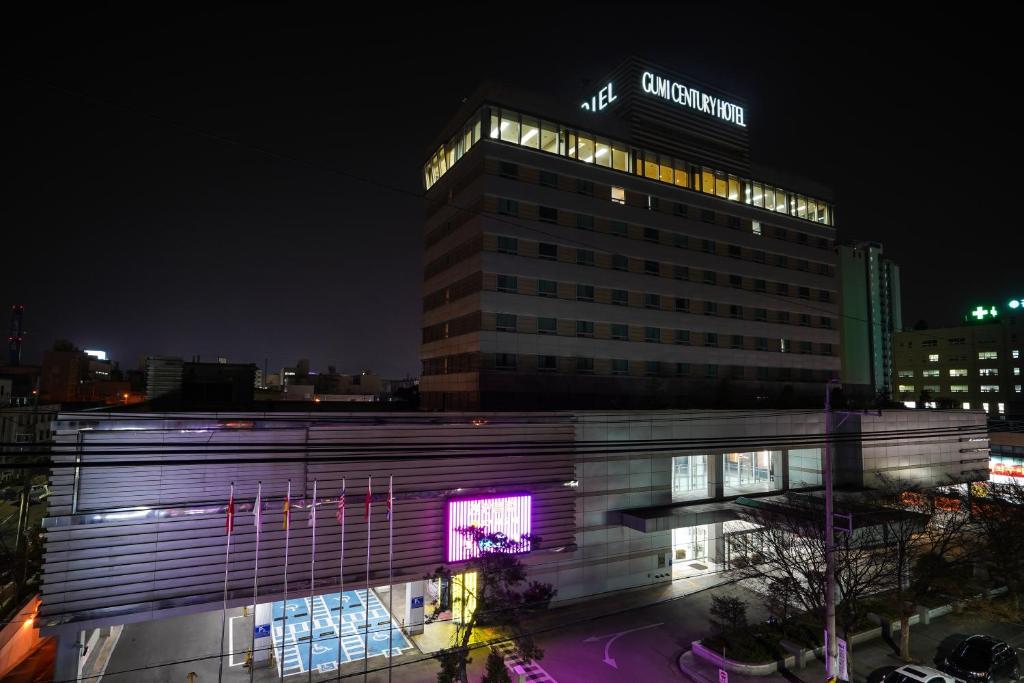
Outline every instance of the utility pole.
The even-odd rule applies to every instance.
[[[823,454],[823,481],[825,492],[825,524],[826,594],[825,598],[827,650],[825,654],[825,670],[827,680],[832,681],[838,677],[838,645],[836,635],[835,576],[834,555],[834,534],[832,469],[831,446],[832,420],[831,393],[833,387],[839,384],[834,380],[830,380],[826,385],[825,399],[824,424],[825,440]]]

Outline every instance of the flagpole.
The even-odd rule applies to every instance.
[[[369,608],[370,586],[370,564],[371,542],[371,516],[372,494],[372,475],[368,475],[368,485],[365,504],[365,514],[367,529],[366,585],[365,583],[364,608],[365,615],[364,628],[364,683],[366,683],[368,672],[369,646]]]
[[[227,510],[226,528],[227,536],[225,555],[225,564],[223,590],[222,625],[221,641],[219,663],[218,682],[222,681],[224,654],[224,644],[226,628],[227,589],[230,546],[234,520],[234,502],[233,498],[234,482],[232,481],[230,487],[230,492]]]
[[[388,560],[389,568],[389,598],[388,615],[389,637],[388,664],[388,682],[391,683],[392,678],[393,642],[393,596],[394,592],[393,577],[393,475],[389,475],[388,500],[389,546],[389,556]]]
[[[288,608],[288,567],[290,524],[290,502],[291,480],[288,480],[286,497],[283,508],[284,528],[286,532],[285,545],[284,568],[284,593],[282,630],[281,645],[281,656],[279,662],[279,675],[283,680],[284,651],[287,634]]]
[[[337,653],[336,680],[340,681],[341,645],[341,638],[342,620],[344,612],[344,551],[345,529],[345,509],[346,501],[345,497],[346,485],[345,478],[343,477],[341,494],[339,498],[336,516],[341,528],[341,542],[339,566],[339,606],[337,623],[338,625],[338,649]]]
[[[315,567],[316,525],[317,481],[318,480],[314,479],[314,484],[312,504],[309,511],[309,524],[312,528],[311,557],[310,563],[309,616],[309,657],[308,680],[312,682],[313,657],[314,605]]]
[[[256,615],[258,602],[258,558],[261,527],[261,508],[262,510],[261,493],[262,484],[260,480],[258,483],[258,491],[256,500],[254,506],[254,523],[256,530],[255,560],[254,569],[253,589],[254,593],[253,598],[253,625],[250,650],[252,659],[250,661],[250,683],[253,683],[255,664],[255,632],[257,621]]]

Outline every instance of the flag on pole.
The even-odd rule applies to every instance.
[[[345,513],[345,484],[343,479],[343,486],[340,494],[338,498],[336,513],[336,519],[340,525],[344,525]]]
[[[287,531],[288,529],[289,531],[291,510],[290,501],[290,483],[283,504],[283,529]]]
[[[226,522],[226,533],[229,537],[233,532],[235,511],[233,484],[232,482],[230,491],[229,500],[227,505]]]
[[[372,500],[372,475],[368,477],[368,486],[365,501],[365,507],[364,514],[366,521],[369,521],[370,519]]]
[[[311,506],[310,507],[308,519],[308,526],[315,528],[316,518],[316,481],[314,481],[314,492]]]
[[[257,536],[258,537],[261,531],[262,517],[261,487],[261,482],[260,482],[256,499],[254,503],[254,524]]]
[[[387,520],[390,522],[392,518],[393,500],[393,485],[392,487],[393,477],[389,475],[388,493],[386,502],[387,514]]]

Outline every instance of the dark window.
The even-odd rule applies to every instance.
[[[626,223],[622,221],[615,220],[610,222],[610,227],[612,235],[626,236],[628,232],[628,227]]]
[[[743,282],[741,276],[733,274],[729,275],[729,282],[730,286],[737,288],[742,288]]]
[[[809,265],[807,261],[800,258],[797,262],[797,269],[801,271],[809,271]]]
[[[754,314],[755,320],[760,321],[767,321],[767,310],[762,308],[756,308]]]
[[[676,376],[685,376],[689,374],[689,364],[680,362],[675,364]]]
[[[659,376],[659,361],[645,361],[645,375],[650,376]]]
[[[742,306],[738,305],[730,305],[730,317],[739,319],[743,319],[743,310]]]
[[[555,281],[545,280],[538,280],[538,295],[544,297],[557,297],[557,284]]]
[[[810,289],[807,287],[798,287],[798,294],[799,298],[806,299],[810,299]]]
[[[645,241],[654,242],[656,243],[660,241],[660,233],[658,229],[647,227],[643,228],[643,238]]]
[[[673,211],[675,215],[684,217],[688,215],[688,206],[677,202],[674,206],[674,211]]]
[[[507,369],[514,370],[517,366],[517,358],[515,354],[499,353],[495,355],[495,366],[499,369]]]
[[[518,280],[516,276],[508,275],[499,275],[496,276],[496,287],[497,291],[515,293],[518,289]]]
[[[678,234],[673,234],[673,245],[677,248],[685,249],[688,248],[688,238],[686,235]]]
[[[807,244],[808,241],[808,237],[806,233],[799,232],[798,234],[797,232],[797,241],[802,244]]]
[[[828,239],[824,238],[818,238],[817,243],[819,249],[829,249],[830,247]]]
[[[582,373],[592,373],[594,369],[593,358],[577,357],[576,362],[576,371]]]
[[[753,252],[753,261],[761,263],[765,263],[766,257],[765,252],[758,250]]]
[[[553,318],[543,318],[538,318],[538,334],[557,334],[557,319]]]
[[[785,228],[779,227],[774,227],[773,232],[774,230],[774,237],[780,239],[785,240],[787,237],[787,232]]]
[[[583,229],[592,230],[594,227],[594,217],[591,215],[577,214],[577,227]]]
[[[498,236],[497,241],[497,251],[501,253],[514,255],[518,255],[518,240],[515,238],[503,236]]]
[[[717,315],[718,311],[718,306],[716,302],[705,301],[704,306],[704,315]]]
[[[675,298],[675,310],[678,312],[688,312],[690,309],[690,303],[688,298]]]
[[[755,287],[754,287],[756,291],[762,292],[766,292],[766,281],[762,279],[756,279],[754,283]]]
[[[821,326],[825,328],[832,328],[832,319],[828,317],[821,317],[820,322]]]
[[[518,165],[513,163],[502,161],[504,162],[500,162],[499,171],[501,176],[512,178],[517,178],[519,169]]]
[[[742,250],[740,246],[736,245],[728,245],[728,256],[735,258],[742,258]]]
[[[710,364],[705,366],[705,373],[706,377],[710,378],[714,378],[718,376],[718,366],[716,365]]]
[[[755,346],[757,351],[768,351],[768,342],[767,338],[759,337],[756,339]]]
[[[628,340],[629,336],[629,328],[627,324],[623,324],[613,323],[611,326],[611,337],[615,340]]]
[[[823,343],[821,346],[821,353],[824,355],[832,355],[833,351],[832,350],[832,345],[829,343]]]
[[[789,295],[789,285],[786,283],[776,283],[776,290],[778,294],[783,295]]]
[[[801,326],[811,326],[811,319],[810,315],[804,314],[799,314],[798,324]]]
[[[612,374],[617,375],[623,375],[628,374],[628,360],[624,359],[612,359]]]
[[[649,293],[644,293],[644,305],[646,308],[657,309],[661,308],[661,299],[659,294]]]
[[[729,228],[739,229],[741,226],[741,222],[739,218],[734,216],[729,216],[727,219],[727,224]]]
[[[554,356],[546,355],[538,356],[537,368],[541,371],[553,371],[557,370],[557,358]]]
[[[648,209],[653,211],[657,211],[660,207],[660,203],[659,198],[652,196],[648,196]]]
[[[628,294],[627,290],[615,289],[612,292],[612,305],[618,305],[627,306],[629,302],[628,299]]]
[[[496,316],[496,331],[507,331],[512,332],[516,331],[517,325],[517,316],[514,314],[497,313]]]
[[[790,313],[787,311],[777,311],[777,318],[778,322],[783,323],[790,323]]]
[[[744,344],[743,335],[732,335],[730,347],[734,349],[742,349]]]
[[[590,266],[594,265],[594,251],[582,249],[577,249],[577,253],[576,264],[581,265]]]
[[[538,213],[540,220],[550,222],[557,222],[558,218],[558,213],[557,209],[551,207],[541,206],[538,209]]]
[[[704,334],[705,340],[704,345],[708,347],[718,347],[718,337],[717,333],[708,332]]]
[[[514,200],[499,198],[498,201],[498,213],[511,216],[518,216],[519,211],[518,202]]]
[[[654,343],[660,343],[660,328],[648,326],[644,328],[644,341]]]
[[[680,345],[690,345],[690,332],[687,330],[676,330],[674,340],[675,344]]]
[[[646,260],[644,263],[644,272],[647,274],[656,275],[660,275],[660,267],[658,261]]]
[[[673,275],[674,279],[679,280],[688,280],[689,276],[688,267],[684,266],[677,265],[673,267]]]
[[[819,300],[823,302],[830,302],[831,298],[831,293],[825,290],[819,290]]]
[[[591,321],[576,321],[576,337],[594,337],[594,323]]]
[[[800,341],[800,354],[808,354],[812,353],[812,343],[809,341]]]
[[[594,301],[594,287],[591,285],[577,284],[576,295],[577,300],[582,301]]]
[[[780,267],[788,267],[788,260],[787,256],[783,255],[776,255],[775,260],[776,258],[776,265]]]
[[[538,250],[539,258],[550,260],[557,260],[558,252],[557,245],[546,243],[539,243]]]
[[[717,274],[713,271],[704,271],[703,282],[706,284],[711,284],[713,285],[717,283]]]
[[[593,182],[580,179],[577,179],[576,183],[577,191],[578,193],[593,196],[594,194],[594,186]]]
[[[706,253],[710,253],[712,254],[716,253],[716,245],[714,241],[704,239],[706,240],[702,240],[702,251]]]
[[[558,174],[551,172],[542,170],[539,174],[539,181],[541,185],[548,187],[558,187]]]
[[[612,265],[613,269],[623,271],[628,271],[628,259],[625,255],[617,254],[612,255]]]
[[[701,221],[708,223],[715,223],[715,212],[711,210],[701,210]]]

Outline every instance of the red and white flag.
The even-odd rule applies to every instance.
[[[344,526],[346,497],[345,490],[345,481],[343,478],[343,485],[338,499],[336,513],[336,519],[340,525]]]
[[[226,512],[226,534],[230,536],[233,532],[235,511],[234,498],[234,487],[232,482],[231,486],[229,499]]]
[[[291,483],[289,480],[288,484],[288,488],[283,505],[283,528],[286,532],[289,530],[291,513],[290,494]]]
[[[365,506],[364,515],[367,523],[370,519],[372,500],[372,474],[368,478],[368,486],[365,501]]]

